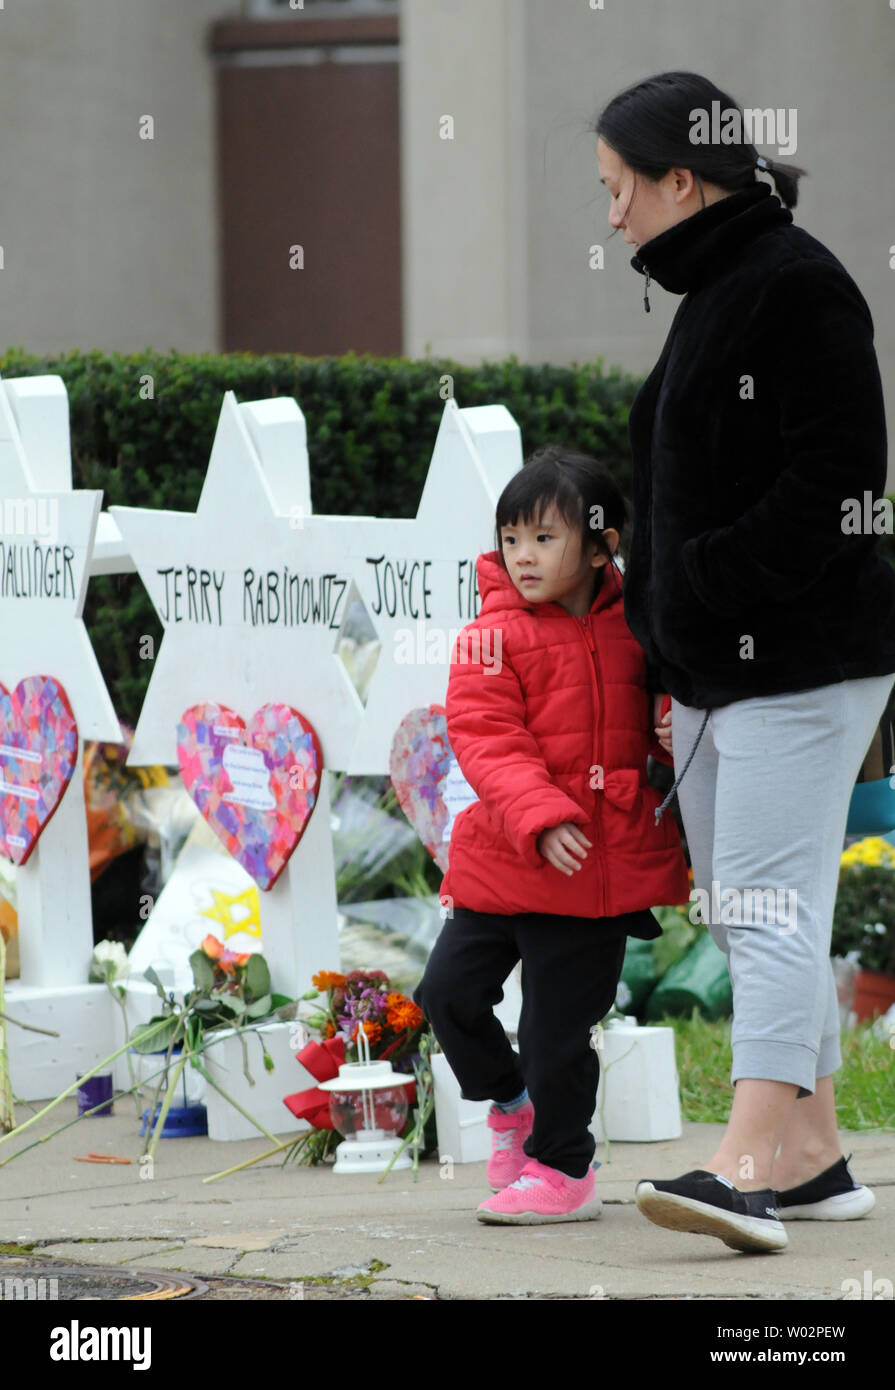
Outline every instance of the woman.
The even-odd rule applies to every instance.
[[[683,297],[659,361],[635,399],[630,415],[634,524],[625,582],[626,621],[646,650],[656,691],[669,692],[679,801],[698,890],[713,937],[727,956],[733,987],[733,1100],[726,1132],[701,1167],[674,1180],[638,1183],[637,1207],[657,1225],[717,1235],[734,1249],[780,1250],[788,1244],[781,1218],[847,1219],[867,1214],[874,1195],[854,1183],[838,1143],[832,1076],[841,1063],[837,1002],[829,956],[831,926],[850,792],[895,678],[895,574],[877,551],[871,527],[853,535],[854,503],[882,496],[886,480],[886,425],[869,309],[846,269],[827,248],[792,223],[800,170],[760,158],[753,144],[694,143],[697,112],[738,110],[731,97],[697,74],[674,72],[648,79],[615,97],[596,122],[598,170],[613,200],[608,221],[638,252],[630,264],[650,280]]]

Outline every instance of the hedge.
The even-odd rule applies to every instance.
[[[0,376],[60,375],[69,396],[74,488],[102,489],[103,504],[190,511],[198,505],[224,392],[232,389],[240,402],[278,396],[294,396],[307,418],[313,510],[322,513],[412,517],[416,511],[448,392],[464,407],[502,403],[520,426],[525,454],[556,441],[603,459],[630,500],[631,469],[627,430],[629,408],[642,380],[614,366],[604,373],[603,361],[565,367],[507,360],[468,367],[445,359],[376,358],[351,354],[336,358],[243,354],[216,355],[71,353],[43,358],[13,348],[0,358]],[[140,636],[152,635],[156,650],[163,630],[143,584],[137,575],[97,576],[89,584],[84,617],[118,716],[133,726],[145,697],[151,663],[139,658]],[[881,550],[895,567],[895,537],[881,538]],[[152,397],[147,399],[145,378],[152,378]]]
[[[313,510],[322,513],[413,517],[416,512],[445,402],[444,376],[452,377],[452,393],[461,407],[503,403],[520,426],[525,454],[556,440],[604,459],[628,496],[631,492],[626,418],[641,380],[598,362],[568,367],[522,364],[515,358],[470,367],[442,359],[375,358],[351,354],[337,358],[242,354],[219,355],[71,353],[45,358],[10,349],[0,360],[2,377],[54,374],[64,379],[69,396],[74,488],[102,489],[103,504],[194,511],[202,487],[224,393],[233,389],[239,402],[278,396],[294,396],[307,418]],[[145,696],[151,664],[139,657],[140,636],[153,635],[156,650],[163,630],[143,584],[136,575],[100,576],[90,580],[84,617],[118,716],[133,726]],[[140,385],[152,377],[152,399]]]

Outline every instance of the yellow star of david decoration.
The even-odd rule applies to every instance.
[[[201,915],[206,916],[220,923],[223,927],[224,940],[237,933],[242,933],[261,938],[260,907],[257,887],[253,885],[241,893],[230,895],[214,889],[210,889],[214,902],[214,907],[202,911]],[[245,910],[246,915],[236,920],[233,915],[233,909],[238,906]]]

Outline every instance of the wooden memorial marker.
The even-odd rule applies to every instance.
[[[165,628],[134,738],[129,764],[178,763],[178,731],[188,710],[211,703],[225,707],[247,725],[263,706],[288,705],[310,723],[319,738],[324,769],[345,767],[364,709],[336,648],[352,579],[342,559],[344,527],[340,521],[311,515],[305,421],[295,401],[284,398],[238,405],[232,392],[225,393],[205,481],[195,514],[119,507],[110,509]],[[279,879],[261,895],[262,948],[270,965],[274,989],[293,996],[308,988],[314,971],[338,968],[337,910],[327,779],[320,775],[308,824]],[[247,786],[249,760],[260,756],[250,748],[240,755]]]
[[[347,770],[354,774],[388,773],[392,741],[402,720],[414,708],[445,702],[451,653],[458,632],[477,616],[480,608],[476,571],[477,555],[494,548],[494,514],[498,496],[522,463],[520,429],[504,406],[491,406],[460,409],[452,398],[445,405],[416,519],[359,519],[346,530],[346,544],[354,580],[383,645],[369,686],[363,719]]]
[[[24,678],[50,677],[62,687],[77,726],[77,766],[16,878],[22,986],[51,987],[85,983],[93,945],[86,821],[81,763],[84,738],[120,742],[121,731],[82,618],[91,552],[102,496],[100,491],[72,491],[67,392],[60,377],[39,377],[0,382],[0,632],[0,681],[11,694]],[[22,763],[13,750],[27,738],[4,720],[6,731],[0,766],[4,787],[17,787]],[[28,759],[53,762],[58,728],[42,724],[27,735]],[[4,816],[4,834],[14,837],[1,851],[14,861],[24,847]],[[13,791],[4,792],[5,803],[16,800]]]

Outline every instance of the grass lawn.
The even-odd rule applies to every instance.
[[[875,1037],[871,1024],[860,1024],[855,1029],[842,1031],[843,1066],[834,1076],[839,1128],[851,1130],[895,1130],[895,1052],[888,1038]],[[680,1084],[682,1116],[687,1121],[722,1122],[727,1121],[733,1091],[729,1081],[731,1061],[730,1020],[710,1022],[695,1014],[690,1019],[668,1018],[661,1020],[662,1024],[673,1027],[676,1035],[676,1053]]]

